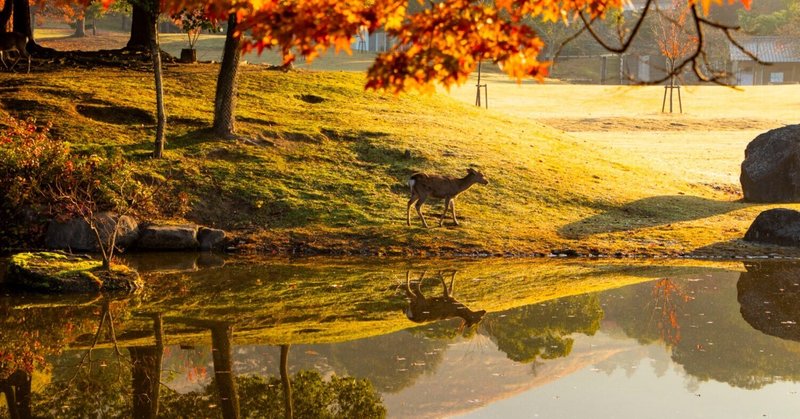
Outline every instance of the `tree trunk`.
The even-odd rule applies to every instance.
[[[285,417],[287,419],[293,419],[293,403],[292,388],[288,368],[288,358],[290,345],[281,345],[280,362],[280,373],[282,385],[284,393]]]
[[[82,17],[75,20],[75,33],[74,31],[73,37],[84,37],[86,36],[85,25],[85,17]]]
[[[132,417],[145,419],[156,418],[158,414],[159,406],[159,394],[161,367],[161,360],[163,351],[154,346],[149,346],[145,347],[128,347],[132,365],[131,372],[131,384],[133,400],[132,407]]]
[[[6,379],[0,382],[0,392],[5,394],[8,411],[11,419],[28,419],[32,417],[31,404],[31,376],[23,370],[17,370]]]
[[[212,343],[212,357],[216,382],[218,387],[219,397],[223,418],[228,419],[238,419],[240,416],[240,410],[234,375],[232,369],[232,336],[233,330],[232,325],[221,323],[211,327]]]
[[[13,27],[9,23],[11,20],[13,9],[14,0],[5,0],[3,8],[0,12],[0,30],[5,31],[3,32],[11,31]]]
[[[159,406],[160,379],[162,370],[162,361],[164,349],[163,340],[163,322],[161,314],[153,314],[153,322],[156,345],[145,347],[128,347],[130,353],[132,366],[131,370],[133,397],[133,406],[132,417],[139,418],[158,418]]]
[[[227,137],[232,137],[235,132],[235,114],[238,78],[238,70],[242,45],[240,36],[235,35],[237,22],[236,15],[232,13],[229,17],[222,62],[217,81],[215,99],[213,128],[215,133]]]
[[[150,49],[152,57],[154,73],[156,96],[157,124],[153,155],[154,158],[161,158],[163,154],[165,140],[166,118],[164,99],[162,72],[162,67],[159,43],[157,29],[158,24],[157,19],[153,18],[151,22],[151,26],[154,34],[150,41]],[[154,7],[158,4],[154,2]]]
[[[13,2],[14,13],[13,14],[13,31],[20,33],[28,37],[27,48],[29,52],[38,48],[38,46],[35,42],[33,33],[29,0],[8,0]]]
[[[126,48],[131,49],[146,50],[150,48],[151,42],[155,37],[155,33],[156,28],[153,22],[157,20],[149,11],[144,8],[132,2],[132,9],[131,34]]]

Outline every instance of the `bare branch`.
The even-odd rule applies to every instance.
[[[566,39],[560,44],[555,53],[553,57],[553,64],[558,59],[561,54],[562,50],[570,43],[576,39],[587,30],[587,26],[583,25],[577,32]],[[591,22],[595,21],[593,18]]]
[[[583,12],[579,12],[578,15],[589,33],[603,48],[611,52],[618,53],[623,53],[627,51],[638,33],[647,15],[653,0],[647,0],[643,8],[642,12],[631,31],[628,37],[628,39],[621,43],[620,47],[614,47],[604,41],[600,35],[591,26],[595,19],[587,20],[587,18]]]

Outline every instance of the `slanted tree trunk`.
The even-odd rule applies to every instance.
[[[75,31],[73,35],[73,37],[86,37],[85,24],[85,17],[82,17],[75,20]]]
[[[156,28],[153,22],[156,20],[152,13],[145,8],[132,2],[132,10],[131,31],[129,41],[126,48],[130,49],[147,50],[151,47],[151,40],[155,38]]]
[[[154,158],[161,158],[163,154],[165,140],[166,116],[163,87],[162,67],[159,40],[158,39],[158,23],[156,17],[159,13],[155,12],[150,15],[152,19],[150,23],[154,35],[150,41],[150,48],[153,64],[156,95],[157,124],[153,155]],[[154,10],[158,10],[159,4],[158,0],[154,0],[153,3]]]
[[[241,53],[242,42],[241,37],[236,34],[237,18],[233,12],[229,17],[222,62],[217,81],[215,99],[213,131],[219,135],[227,137],[233,137],[235,133],[235,114],[238,78],[238,70]]]

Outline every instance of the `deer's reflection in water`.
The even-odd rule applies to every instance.
[[[405,312],[408,319],[417,323],[423,323],[459,317],[463,320],[459,330],[462,331],[478,324],[486,314],[485,310],[473,311],[455,299],[453,295],[455,278],[457,271],[451,271],[449,288],[445,281],[444,272],[439,272],[438,276],[442,289],[442,296],[426,297],[422,291],[422,285],[427,271],[423,271],[417,281],[411,281],[411,271],[406,272],[406,295],[410,302]]]

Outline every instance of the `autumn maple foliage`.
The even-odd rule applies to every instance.
[[[198,0],[165,0],[170,8],[187,7],[202,8],[219,18],[234,12],[239,18],[238,30],[247,34],[244,49],[249,50],[277,49],[282,52],[286,64],[291,63],[298,54],[311,59],[331,47],[349,53],[355,35],[361,30],[373,31],[382,28],[398,41],[385,52],[379,55],[368,73],[367,88],[397,92],[416,89],[428,89],[435,83],[449,85],[463,83],[482,60],[492,60],[514,79],[546,77],[549,63],[537,59],[545,44],[534,29],[525,22],[532,18],[583,27],[591,32],[592,25],[623,6],[624,0],[501,0],[491,1],[459,0],[423,1],[410,13],[407,1],[397,0],[258,0],[233,2]],[[703,29],[709,27],[727,32],[734,29],[706,19],[710,5],[726,0],[678,0],[684,8],[688,8],[687,31],[693,33],[697,51],[702,49]],[[652,0],[644,2],[645,10],[655,7]],[[621,40],[619,49],[627,48],[629,40]],[[690,55],[689,60],[697,60],[701,54]],[[635,38],[637,25],[628,37]],[[740,0],[748,8],[751,0]]]

